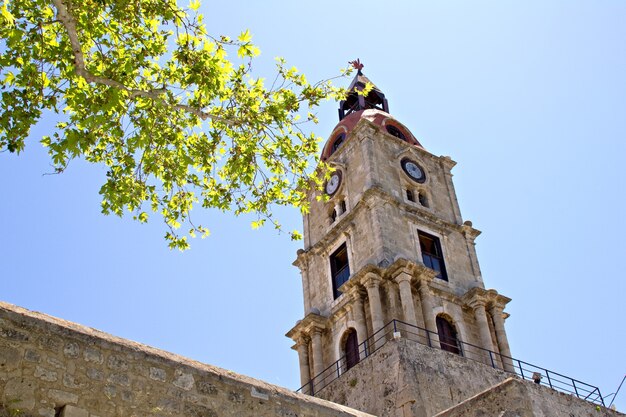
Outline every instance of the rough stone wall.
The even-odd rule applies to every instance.
[[[136,417],[184,416],[188,417],[257,416],[303,417],[363,416],[367,414],[305,395],[296,394],[286,389],[126,340],[114,337],[99,331],[0,302],[0,410],[0,415],[8,409],[21,409],[24,416],[61,417]]]
[[[498,385],[476,395],[451,408],[438,413],[435,417],[482,417],[486,416],[525,417],[598,417],[603,416],[610,417],[623,416],[624,414],[598,406],[577,398],[528,381],[524,381],[514,378],[510,378]]]
[[[380,416],[426,417],[431,416],[507,379],[509,374],[447,352],[427,347],[405,339],[388,341],[383,347],[346,372],[338,379],[316,394],[317,396]]]

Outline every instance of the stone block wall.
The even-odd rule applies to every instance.
[[[347,405],[379,416],[428,417],[459,403],[503,381],[509,377],[507,373],[445,351],[430,348],[406,339],[400,339],[387,342],[383,347],[346,372],[338,379],[334,381],[315,395],[331,401]]]
[[[473,417],[496,416],[537,417],[547,417],[558,416],[569,417],[573,416],[580,417],[611,417],[624,416],[624,414],[592,404],[576,397],[553,390],[547,387],[514,378],[510,378],[498,385],[476,395],[451,408],[438,413],[435,417]]]
[[[10,410],[20,409],[23,416],[60,417],[137,417],[183,416],[187,417],[260,416],[298,417],[369,416],[367,414],[319,399],[300,394],[219,368],[201,363],[89,328],[0,302],[0,416]]]

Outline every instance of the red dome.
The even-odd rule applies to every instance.
[[[323,149],[321,159],[326,160],[339,146],[344,141],[361,119],[365,119],[384,129],[387,133],[397,137],[413,145],[423,148],[417,139],[413,136],[409,130],[397,121],[388,113],[374,109],[367,109],[351,113],[341,120],[333,130]]]

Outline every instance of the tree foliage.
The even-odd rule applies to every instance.
[[[167,225],[166,237],[171,247],[188,248],[187,235],[208,234],[207,229],[190,221],[190,211],[194,205],[242,214],[250,212],[257,214],[256,227],[268,219],[279,227],[270,210],[273,204],[298,206],[305,211],[305,191],[311,182],[307,169],[312,159],[317,157],[319,139],[301,130],[301,123],[316,121],[313,110],[322,100],[339,93],[328,81],[310,85],[305,76],[278,58],[276,74],[268,81],[252,76],[252,59],[260,53],[246,30],[236,39],[209,36],[198,11],[199,1],[193,0],[186,9],[171,0],[2,0],[0,20],[0,84],[2,91],[0,126],[0,151],[22,152],[32,126],[53,113],[60,115],[60,120],[49,134],[40,140],[48,148],[55,172],[63,172],[74,157],[107,166],[106,181],[101,188],[103,213],[121,215],[128,211],[140,222],[147,222],[150,211],[160,214]],[[191,229],[182,233],[178,228],[187,223]]]

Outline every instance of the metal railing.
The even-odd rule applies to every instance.
[[[348,359],[345,355],[311,379],[308,383],[301,387],[296,391],[311,395],[315,395],[346,372],[350,367],[365,359],[383,346],[387,341],[399,338],[405,338],[430,347],[443,350],[484,364],[510,373],[519,377],[577,397],[598,405],[605,406],[604,400],[600,392],[599,388],[553,371],[456,339],[447,338],[442,341],[437,333],[397,320],[393,320],[358,345],[358,354],[352,356]]]

